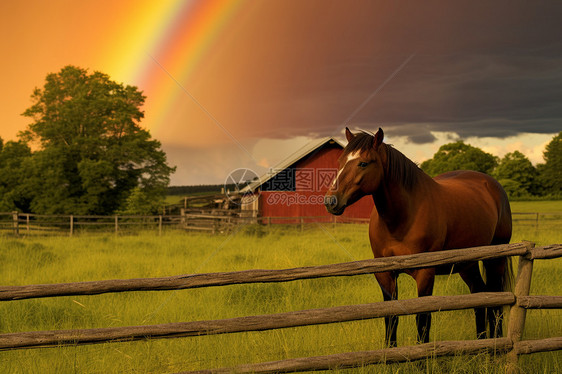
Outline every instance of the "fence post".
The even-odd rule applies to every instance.
[[[181,224],[182,228],[185,228],[187,226],[186,215],[186,210],[187,209],[183,208],[180,210],[181,218]]]
[[[19,236],[19,215],[17,211],[13,211],[12,213],[13,223],[13,228],[14,234],[15,236]]]
[[[536,215],[536,224],[535,224],[537,231],[539,227],[539,212],[537,212]]]
[[[159,236],[163,235],[162,234],[162,228],[163,218],[161,214],[159,217],[158,228]]]
[[[300,231],[303,232],[304,228],[304,218],[302,217],[300,217]]]
[[[30,213],[26,214],[26,231],[29,235],[30,227],[30,214],[28,214]]]
[[[515,304],[511,307],[509,315],[509,322],[507,336],[511,341],[513,345],[512,349],[507,355],[508,362],[507,373],[518,373],[518,353],[515,345],[521,340],[524,330],[526,314],[526,309],[517,305],[517,299],[522,296],[529,296],[533,265],[533,260],[529,259],[525,256],[519,256],[518,274],[515,283],[514,294],[516,298]],[[527,241],[527,249],[531,251],[535,244]]]
[[[73,236],[74,226],[74,222],[73,215],[70,215],[70,234],[71,238]]]
[[[115,233],[116,235],[118,232],[118,215],[115,215],[114,219]]]

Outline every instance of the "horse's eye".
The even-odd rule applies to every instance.
[[[358,166],[362,168],[364,168],[368,166],[368,162],[359,162]]]

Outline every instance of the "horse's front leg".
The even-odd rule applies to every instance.
[[[412,272],[412,276],[416,281],[418,293],[418,297],[427,296],[432,295],[433,291],[435,275],[435,268],[422,268],[424,269],[419,269]],[[418,342],[423,343],[429,342],[429,336],[431,324],[431,313],[420,313],[416,315]]]
[[[375,274],[377,280],[382,290],[384,301],[395,300],[398,298],[397,281],[397,273],[393,272],[384,272]],[[398,316],[392,316],[384,317],[385,323],[385,342],[386,346],[391,347],[397,346],[397,340],[396,336],[397,334]]]

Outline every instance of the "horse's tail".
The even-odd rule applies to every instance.
[[[500,183],[493,179],[496,190],[497,198],[497,206],[498,218],[493,238],[490,244],[494,245],[501,244],[508,244],[512,236],[512,217],[510,203],[507,195]],[[511,257],[507,257],[487,261],[483,261],[485,269],[485,275],[488,280],[492,280],[492,285],[487,285],[493,287],[492,291],[513,291],[514,281],[514,277],[513,266]],[[503,274],[498,273],[503,270]]]
[[[487,290],[492,292],[513,291],[514,281],[512,257],[504,257],[483,261],[486,286]],[[494,186],[492,195],[496,197],[498,220],[495,229],[494,236],[490,244],[492,245],[507,244],[510,242],[512,234],[512,218],[510,204],[506,193],[502,186],[496,180],[492,179],[493,183],[489,186]],[[487,323],[490,329],[490,337],[502,336],[503,325],[502,310],[506,308],[497,308],[491,308],[491,313],[488,313]]]

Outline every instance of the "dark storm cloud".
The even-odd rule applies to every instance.
[[[236,119],[251,125],[256,137],[288,137],[313,134],[324,135],[339,134],[346,119],[372,95],[371,99],[349,121],[349,126],[375,129],[380,126],[395,136],[407,136],[414,144],[435,141],[432,131],[454,132],[461,137],[478,136],[505,137],[522,133],[554,133],[562,130],[562,34],[560,27],[562,2],[385,2],[361,1],[349,3],[337,3],[307,1],[288,7],[283,1],[256,11],[261,17],[249,20],[242,28],[248,35],[259,33],[264,39],[251,57],[243,56],[237,74],[238,84],[245,87],[250,94],[228,93],[236,103]],[[412,60],[397,73],[397,68],[413,55]]]
[[[392,125],[386,126],[382,125],[384,128],[385,135],[390,138],[404,136],[408,138],[410,142],[417,144],[431,143],[436,140],[436,137],[431,133],[432,129],[426,124],[416,124],[408,124]],[[358,127],[368,127],[368,123],[364,125]]]
[[[414,62],[410,71],[397,78],[393,85],[358,116],[362,123],[372,122],[387,123],[392,126],[396,135],[409,136],[413,142],[418,143],[425,139],[419,131],[426,134],[428,142],[433,140],[429,131],[441,131],[454,132],[463,137],[475,136],[480,137],[504,137],[516,135],[521,132],[538,133],[550,133],[562,131],[562,107],[559,99],[562,95],[562,59],[558,59],[556,64],[553,60],[535,56],[531,57],[494,54],[464,57],[460,56],[450,57],[445,61],[433,61],[435,57],[418,56],[417,66]],[[426,74],[422,72],[427,65],[433,71]],[[420,124],[416,130],[411,124]],[[524,66],[531,63],[532,67]]]

